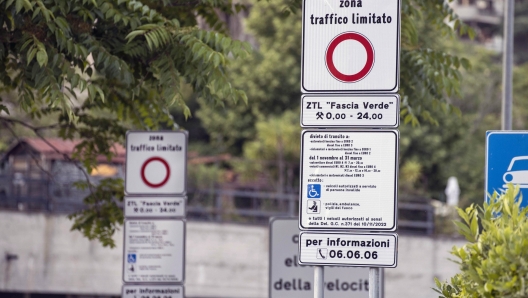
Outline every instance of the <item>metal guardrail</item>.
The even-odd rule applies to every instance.
[[[193,220],[201,220],[221,222],[233,222],[257,224],[268,224],[270,217],[298,216],[298,194],[292,193],[278,193],[254,191],[226,190],[217,189],[207,190],[200,189],[188,192],[187,218]],[[63,199],[40,197],[9,197],[0,195],[0,209],[6,209],[24,211],[34,211],[69,214],[84,208],[82,197]],[[398,207],[398,232],[432,235],[434,231],[434,207],[426,203],[419,203],[399,202]]]
[[[216,221],[235,221],[258,224],[267,224],[270,217],[287,216],[298,216],[298,194],[292,193],[277,193],[250,191],[226,190],[213,189],[215,190],[194,190],[188,193],[188,198],[187,217],[191,219],[198,219]],[[415,233],[429,235],[434,234],[434,207],[426,203],[399,202],[398,205],[398,231],[406,233]],[[245,199],[246,204],[243,206],[237,205],[237,199]],[[204,203],[199,200],[204,197],[208,198]]]

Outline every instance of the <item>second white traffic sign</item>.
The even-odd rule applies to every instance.
[[[186,131],[158,131],[154,132],[138,131],[128,131],[126,137],[126,166],[125,193],[128,195],[172,195],[177,196],[185,194],[186,190],[187,141],[188,137]]]
[[[306,230],[355,229],[392,231],[396,229],[396,212],[399,132],[395,130],[384,130],[380,131],[366,130],[304,130],[302,134],[301,163],[300,216],[300,230]]]

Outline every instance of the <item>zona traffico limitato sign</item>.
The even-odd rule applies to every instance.
[[[379,1],[369,0],[303,0],[303,16],[302,67],[301,90],[305,93],[326,93],[331,92],[354,93],[396,93],[399,88],[400,19],[400,0]]]

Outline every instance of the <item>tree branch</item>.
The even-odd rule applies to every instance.
[[[52,129],[56,128],[60,126],[59,124],[48,125],[42,126],[34,126],[27,123],[21,120],[2,116],[0,116],[0,121],[14,124],[18,124],[23,126],[35,132],[43,130]],[[18,136],[14,136],[17,138],[18,140]]]

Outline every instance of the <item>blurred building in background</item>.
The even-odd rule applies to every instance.
[[[456,0],[451,2],[451,6],[460,19],[473,28],[476,32],[476,41],[483,44],[488,48],[495,51],[500,52],[502,51],[502,33],[501,28],[503,13],[503,0]]]
[[[124,178],[125,149],[117,143],[114,147],[114,156],[110,162],[104,155],[97,158],[99,164],[89,174],[80,163],[73,162],[72,155],[79,141],[72,141],[55,138],[42,139],[38,138],[22,138],[10,147],[0,159],[0,208],[34,211],[50,211],[62,213],[70,213],[83,208],[83,198],[89,194],[89,190],[81,190],[75,187],[73,183],[87,179],[94,183],[103,178],[114,177]]]

